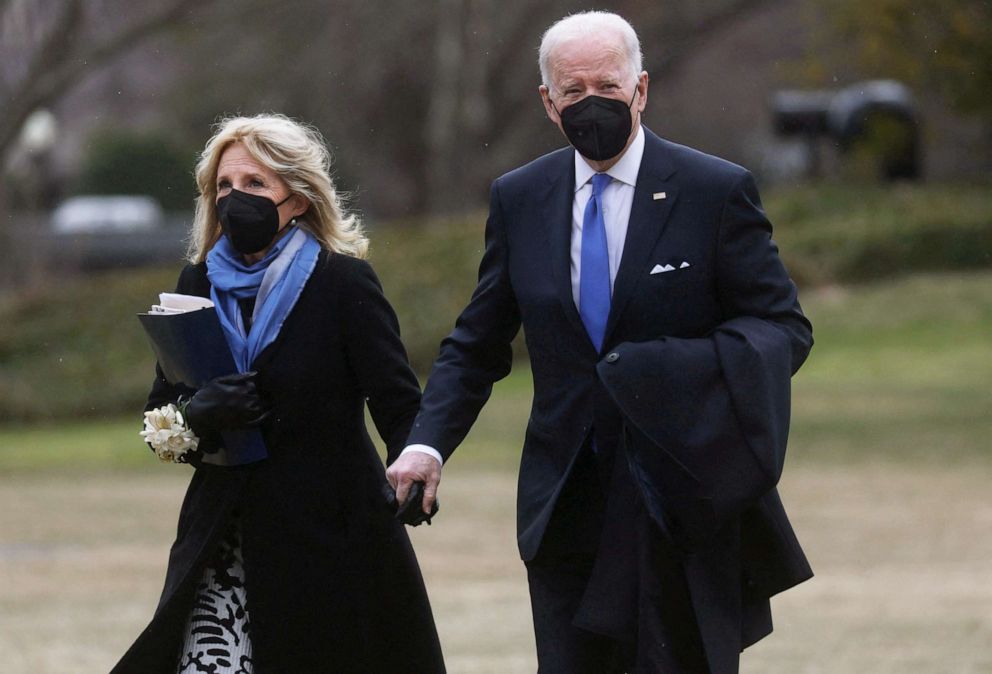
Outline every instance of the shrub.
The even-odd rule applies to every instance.
[[[161,291],[173,288],[179,269],[171,267],[108,273],[71,280],[53,280],[48,286],[0,302],[0,420],[38,420],[132,412],[140,408],[152,379],[153,356],[134,313],[145,309]],[[992,191],[980,186],[904,186],[892,189],[830,185],[769,192],[766,204],[789,271],[802,284],[850,283],[921,271],[992,267]],[[471,296],[482,251],[485,215],[481,213],[455,219],[370,225],[371,260],[399,317],[403,339],[414,365],[422,375],[427,373],[440,343]],[[524,353],[519,339],[514,352]]]
[[[189,210],[196,194],[194,179],[189,168],[193,163],[194,153],[186,151],[168,138],[155,132],[136,133],[127,131],[107,130],[95,134],[91,139],[80,172],[75,191],[81,194],[143,194],[155,197],[165,210]]]

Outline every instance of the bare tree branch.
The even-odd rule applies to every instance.
[[[43,103],[43,98],[40,103],[34,93],[37,83],[44,80],[50,72],[57,72],[71,56],[82,15],[82,0],[72,0],[62,6],[47,34],[43,36],[31,57],[25,73],[13,92],[9,96],[8,103],[0,120],[0,157],[2,157],[16,139],[21,127],[30,114]]]
[[[176,0],[158,12],[121,30],[102,43],[81,46],[72,44],[78,37],[82,13],[82,0],[72,0],[57,20],[55,27],[36,52],[27,76],[14,90],[0,117],[0,167],[16,139],[23,124],[34,110],[50,104],[69,91],[90,72],[94,71],[116,56],[147,38],[176,23],[195,6],[205,4],[200,0]]]
[[[732,22],[740,20],[742,14],[774,2],[782,2],[782,0],[736,0],[727,3],[720,9],[709,14],[681,33],[681,38],[673,42],[671,49],[667,50],[666,57],[660,60],[652,75],[660,77],[670,74],[680,67],[684,60],[696,52],[697,42],[717,32]]]
[[[71,55],[75,46],[75,40],[78,35],[83,12],[83,4],[81,0],[72,0],[63,6],[61,11],[48,33],[37,47],[21,83],[28,86],[41,79],[48,73],[60,67]]]

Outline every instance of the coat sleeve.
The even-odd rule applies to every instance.
[[[369,264],[361,260],[351,260],[340,302],[348,359],[365,397],[374,423],[387,448],[387,463],[394,461],[402,450],[420,403],[421,392],[419,383],[410,366],[405,348],[401,342],[399,324],[395,313],[385,296],[378,278]]]
[[[512,364],[512,341],[521,325],[519,309],[509,278],[508,246],[502,215],[499,180],[492,186],[490,209],[485,236],[485,251],[480,265],[477,286],[468,305],[459,317],[453,330],[443,341],[425,390],[420,412],[408,442],[431,446],[447,459],[464,438],[490,395],[494,382],[509,374]]]
[[[731,188],[724,202],[717,242],[716,286],[723,317],[727,320],[739,317],[750,317],[764,321],[768,326],[783,332],[788,340],[791,372],[795,373],[805,360],[812,346],[812,329],[799,304],[797,289],[781,261],[776,244],[772,238],[772,226],[763,210],[757,188],[750,173],[745,172]]]
[[[146,411],[171,403],[175,403],[181,396],[188,397],[195,393],[195,389],[180,385],[170,384],[166,379],[160,366],[156,362],[155,375],[144,409]],[[174,292],[209,297],[209,287],[202,269],[195,266],[187,265],[181,272]],[[201,452],[210,452],[221,443],[219,438],[200,438],[200,451],[192,454],[191,463],[196,464]]]
[[[632,472],[643,493],[648,510],[666,533],[685,544],[702,546],[729,519],[739,515],[776,486],[783,469],[791,407],[790,378],[806,358],[813,340],[810,325],[799,307],[796,289],[782,264],[749,173],[734,186],[725,203],[718,239],[716,287],[725,320],[706,336],[687,339],[665,337],[645,342],[620,344],[598,364],[598,374],[624,417],[626,446]]]

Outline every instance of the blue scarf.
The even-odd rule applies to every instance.
[[[275,340],[314,268],[320,251],[320,245],[310,232],[294,228],[276,242],[262,260],[250,265],[246,264],[241,254],[234,250],[226,236],[221,237],[207,256],[208,278],[212,286],[211,296],[239,372],[247,372],[258,355]],[[237,300],[250,297],[256,298],[250,332],[246,331]]]

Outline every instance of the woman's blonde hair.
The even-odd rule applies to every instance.
[[[251,117],[230,117],[222,119],[216,126],[216,131],[206,144],[196,167],[196,180],[199,191],[187,256],[192,263],[202,262],[222,234],[216,208],[217,192],[216,178],[221,155],[233,143],[240,142],[256,161],[272,170],[287,183],[292,193],[305,197],[310,203],[309,209],[296,221],[298,226],[311,232],[325,249],[361,259],[367,257],[368,243],[358,216],[345,212],[330,175],[331,157],[321,134],[312,127],[278,114],[262,114]]]

